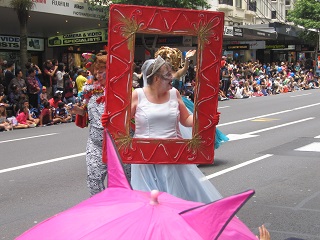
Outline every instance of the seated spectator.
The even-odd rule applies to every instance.
[[[63,102],[59,102],[58,104],[58,108],[55,109],[55,118],[60,120],[60,122],[64,123],[71,122],[71,115],[70,115],[65,107],[65,103]]]
[[[57,90],[54,95],[53,98],[52,98],[47,101],[51,104],[49,105],[55,109],[58,108],[58,103],[63,101],[61,101],[62,95],[62,91]]]
[[[254,84],[253,90],[254,88],[253,95],[255,97],[257,97],[264,96],[264,95],[261,90],[260,85],[256,84],[255,86]]]
[[[250,98],[251,97],[252,97],[253,92],[251,90],[249,86],[249,82],[247,81],[245,81],[243,85],[244,85],[243,88],[243,95],[245,95],[245,96]]]
[[[28,112],[27,118],[29,122],[35,124],[37,126],[39,124],[40,120],[38,117],[39,117],[38,111],[40,111],[36,108],[34,108],[30,109],[29,101],[28,100],[24,100],[22,103],[21,105],[20,103],[20,108],[17,114],[21,113],[20,112],[21,107],[26,106],[28,110],[29,114]]]
[[[44,102],[43,107],[44,105],[44,107],[41,112],[40,117],[40,126],[49,125],[61,122],[59,118],[53,118],[52,115],[52,110],[49,102]]]
[[[4,103],[0,103],[0,130],[4,130],[8,131],[12,130],[13,126],[12,128],[12,124],[7,118],[6,107]]]
[[[36,125],[32,122],[27,119],[27,117],[29,114],[29,110],[27,106],[23,105],[22,105],[20,109],[19,113],[16,118],[19,127],[17,128],[22,128],[35,127]]]

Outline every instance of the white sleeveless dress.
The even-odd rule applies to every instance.
[[[210,182],[203,174],[196,165],[192,164],[132,164],[131,173],[131,184],[134,190],[150,191],[156,189],[160,191],[165,192],[186,200],[207,203],[214,201],[221,198],[220,194]],[[139,88],[135,90],[138,94],[138,103],[135,116],[135,120],[136,128],[134,137],[141,138],[182,138],[179,127],[179,121],[180,115],[176,92],[174,88],[170,90],[170,98],[168,102],[161,104],[157,104],[149,102],[144,93],[143,88]]]

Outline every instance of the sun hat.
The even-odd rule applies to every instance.
[[[63,92],[64,91],[57,90],[54,95],[55,96],[61,95]]]
[[[155,60],[154,65],[152,71],[147,77],[148,78],[154,75],[166,62],[159,54],[158,56]]]

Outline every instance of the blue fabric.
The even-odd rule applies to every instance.
[[[224,134],[216,127],[215,140],[215,149],[218,149],[221,145],[223,143],[228,141],[230,139]],[[191,113],[193,113],[194,107],[194,103],[190,100],[183,96],[182,97],[183,101],[187,108]]]

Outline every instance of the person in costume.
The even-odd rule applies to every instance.
[[[183,83],[182,79],[186,74],[188,70],[190,62],[190,58],[193,57],[196,52],[196,50],[189,50],[186,54],[184,66],[180,69],[182,57],[182,52],[177,48],[172,48],[165,46],[161,46],[155,54],[155,58],[158,56],[160,56],[165,60],[170,63],[172,67],[173,81],[173,87],[177,89],[181,92],[183,87]]]
[[[105,186],[104,182],[107,174],[107,167],[102,161],[103,127],[101,123],[101,117],[104,112],[105,104],[104,92],[106,85],[106,67],[107,55],[101,53],[96,55],[86,53],[82,55],[87,59],[86,68],[92,72],[95,78],[93,84],[88,84],[84,86],[83,95],[84,100],[82,106],[74,105],[72,107],[72,112],[88,119],[89,127],[89,135],[87,143],[86,152],[87,174],[87,184],[91,196],[92,196],[104,190]],[[130,174],[130,165],[125,165],[125,170],[127,174]]]
[[[182,54],[180,50],[176,48],[172,48],[163,46],[155,53],[155,57],[160,56],[165,60],[170,63],[172,67],[173,81],[173,86],[180,91],[181,89],[180,85],[182,84],[181,78],[187,73],[189,66],[190,62],[190,58],[194,56],[197,50],[190,50],[186,52],[185,58],[185,62],[183,68],[180,68],[182,56]],[[226,142],[230,139],[217,128],[216,127],[215,140],[215,149],[220,147],[222,143]],[[194,104],[191,100],[184,96],[182,96],[182,100],[191,114],[193,114],[194,108]],[[184,138],[191,139],[192,129],[190,128],[186,128],[180,125],[180,129]],[[142,66],[142,71],[144,71],[148,65],[152,63],[155,59],[150,59],[145,62],[144,66]],[[144,80],[144,86],[147,86],[145,74],[143,74]]]
[[[135,119],[135,133],[134,137],[141,138],[182,138],[178,122],[187,127],[192,127],[193,123],[193,116],[188,111],[184,103],[178,90],[172,87],[172,78],[173,78],[171,65],[162,58],[159,55],[152,64],[147,69],[145,75],[147,75],[147,84],[145,87],[136,89],[132,94],[131,114]],[[195,164],[132,164],[131,169],[131,182],[133,189],[148,191],[155,189],[162,191],[187,200],[208,203],[221,198],[220,194],[210,182],[202,173]]]

